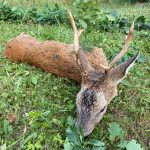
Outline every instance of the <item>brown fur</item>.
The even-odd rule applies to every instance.
[[[34,66],[38,67],[47,72],[48,72],[77,81],[77,82],[81,82],[81,77],[78,66],[77,65],[75,59],[74,51],[74,47],[73,44],[69,44],[53,41],[48,41],[40,42],[38,41],[34,38],[26,34],[22,34],[20,35],[9,42],[8,43],[4,51],[5,56],[13,61],[22,62],[26,62]],[[101,48],[95,48],[90,52],[86,52],[86,55],[91,64],[94,68],[104,72],[104,70],[99,64],[107,65],[107,61],[105,56]]]

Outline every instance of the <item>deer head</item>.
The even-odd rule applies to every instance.
[[[76,101],[77,111],[77,126],[80,130],[84,136],[86,136],[90,134],[98,123],[99,123],[105,113],[107,109],[107,107],[110,102],[117,94],[117,86],[124,78],[128,72],[128,71],[134,64],[139,54],[139,52],[135,54],[136,55],[117,66],[114,65],[123,57],[123,56],[127,51],[131,40],[133,35],[134,27],[134,21],[127,36],[124,47],[123,48],[120,52],[112,61],[109,65],[105,66],[101,64],[100,65],[104,70],[104,72],[94,69],[88,60],[83,50],[80,48],[79,41],[80,36],[83,31],[83,30],[78,31],[73,17],[70,11],[69,13],[70,19],[73,27],[74,35],[74,46],[77,64],[80,70],[81,76],[82,76],[81,89],[77,95]]]

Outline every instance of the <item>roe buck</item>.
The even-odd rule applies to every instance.
[[[84,52],[80,47],[79,41],[81,33],[84,31],[82,30],[78,31],[73,17],[71,13],[70,11],[69,14],[74,33],[74,48],[76,56],[76,62],[80,70],[81,75],[82,79],[81,84],[81,89],[78,94],[76,99],[77,113],[77,126],[84,136],[88,136],[92,132],[95,127],[100,121],[105,113],[107,109],[107,106],[110,102],[117,94],[117,86],[124,78],[130,68],[135,62],[139,54],[139,52],[135,54],[136,55],[115,67],[114,67],[116,63],[120,60],[127,51],[128,48],[133,35],[134,27],[134,21],[132,24],[129,32],[126,39],[125,44],[123,48],[118,55],[114,58],[110,64],[105,66],[101,64],[98,64],[106,71],[102,72],[92,67],[92,66],[88,60]],[[101,59],[105,59],[103,58],[98,58]]]

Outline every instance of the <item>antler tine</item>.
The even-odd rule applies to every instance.
[[[68,11],[71,22],[73,28],[74,34],[74,40],[75,52],[78,52],[80,47],[79,44],[79,40],[81,33],[85,30],[82,30],[78,31],[77,27],[71,12],[69,11]]]
[[[91,66],[91,65],[86,56],[86,55],[82,49],[80,49],[80,45],[79,41],[81,33],[84,31],[83,29],[78,31],[78,30],[73,17],[71,12],[69,11],[68,11],[71,23],[73,28],[74,34],[74,47],[76,55],[76,60],[77,64],[79,67],[81,74],[83,80],[86,81],[87,81],[87,74],[88,74],[93,70],[95,69]]]
[[[108,68],[111,69],[123,56],[127,51],[129,47],[130,42],[132,38],[134,30],[134,20],[131,26],[130,30],[127,36],[127,38],[125,42],[125,44],[123,48],[117,56],[113,59],[111,63],[110,63]]]

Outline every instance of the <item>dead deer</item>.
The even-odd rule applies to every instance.
[[[53,73],[53,74],[75,80],[81,84],[81,89],[77,96],[76,102],[78,115],[77,116],[77,125],[79,129],[83,129],[83,135],[86,136],[90,134],[98,123],[99,123],[107,109],[107,106],[110,102],[117,94],[117,85],[123,80],[131,66],[134,64],[139,54],[138,53],[134,56],[128,60],[117,66],[115,65],[123,56],[127,51],[131,40],[133,35],[134,27],[134,22],[131,26],[129,34],[127,36],[124,47],[118,55],[114,58],[110,64],[108,64],[102,49],[100,48],[93,49],[92,52],[84,52],[81,48],[79,42],[80,36],[83,30],[78,31],[75,22],[71,13],[69,13],[70,19],[73,27],[74,33],[74,45],[70,44],[62,43],[54,41],[45,41],[41,42],[30,36],[25,34],[22,34],[8,42],[5,49],[4,54],[6,57],[16,62],[25,62],[34,66],[38,67],[47,72]],[[75,55],[73,54],[75,50]]]
[[[71,13],[70,11],[69,14],[74,33],[74,48],[76,56],[76,62],[79,68],[82,77],[81,88],[78,94],[77,95],[76,101],[77,111],[77,126],[84,136],[87,136],[92,133],[92,132],[95,127],[100,121],[105,113],[107,109],[107,107],[110,102],[117,94],[117,86],[125,77],[128,72],[128,71],[134,64],[137,58],[138,58],[139,52],[138,52],[132,57],[119,65],[115,67],[115,65],[123,56],[127,51],[131,40],[133,35],[134,27],[134,21],[132,24],[129,32],[126,39],[125,44],[123,48],[118,55],[114,58],[110,64],[105,66],[106,65],[98,64],[106,71],[102,72],[92,67],[92,66],[88,60],[84,52],[80,47],[79,41],[81,33],[84,31],[82,30],[78,31],[73,17]],[[98,58],[101,59],[106,59],[104,58]]]

